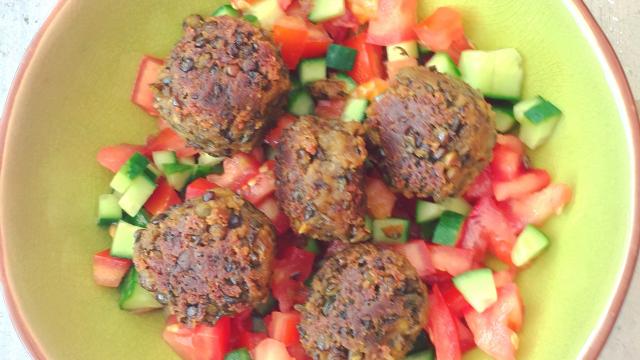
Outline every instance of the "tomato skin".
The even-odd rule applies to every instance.
[[[262,165],[258,170],[258,174],[247,181],[248,182],[238,190],[238,194],[248,201],[255,205],[259,205],[263,200],[274,193],[276,189],[276,181],[274,172],[275,160],[269,160]]]
[[[507,181],[496,181],[493,185],[493,190],[496,200],[501,201],[516,198],[520,198],[543,189],[551,182],[550,175],[544,170],[534,169]]]
[[[158,185],[154,192],[144,205],[144,207],[150,214],[154,216],[162,212],[175,205],[181,204],[182,202],[179,196],[173,188],[168,183],[165,178],[161,178],[158,183]]]
[[[187,146],[186,141],[171,128],[166,128],[161,130],[158,134],[148,137],[145,151],[149,154],[155,151],[161,151],[168,150],[175,151],[177,156],[180,157],[192,156],[198,153],[198,150]]]
[[[496,145],[493,150],[493,158],[491,162],[492,174],[494,180],[501,181],[507,181],[512,180],[524,172],[523,153],[515,151],[507,145],[497,144]]]
[[[287,113],[280,117],[277,122],[276,126],[266,135],[265,139],[265,143],[271,146],[277,146],[279,143],[283,132],[285,128],[294,123],[298,119],[293,115]]]
[[[446,272],[453,276],[456,276],[472,269],[474,258],[474,252],[471,250],[459,248],[455,248],[450,246],[434,245],[430,245],[429,250],[431,258],[431,261],[435,269],[441,271]]]
[[[274,42],[280,47],[280,52],[283,60],[288,69],[295,70],[302,56],[304,47],[299,45],[305,43],[308,35],[308,30],[305,21],[299,17],[289,16],[283,16],[276,21],[273,27],[272,34]]]
[[[280,258],[274,261],[271,283],[272,296],[278,301],[280,311],[287,312],[291,310],[294,304],[298,304],[306,301],[307,291],[304,281],[308,278],[311,273],[315,254],[293,246],[286,248]]]
[[[440,7],[432,14],[416,25],[414,29],[420,41],[432,51],[437,52],[443,52],[448,51],[453,41],[464,36],[462,18],[459,12],[449,7]]]
[[[456,322],[456,326],[460,341],[461,352],[464,353],[476,347],[473,335],[468,327],[464,324],[460,318],[454,316],[454,321]]]
[[[474,180],[471,184],[466,191],[464,195],[465,200],[473,204],[479,200],[486,197],[491,197],[493,194],[491,166],[487,166]]]
[[[275,311],[271,313],[271,320],[268,327],[268,336],[281,342],[286,346],[292,346],[299,343],[299,335],[296,327],[301,322],[301,315],[297,311],[281,312]]]
[[[158,116],[159,114],[153,106],[154,99],[154,95],[150,85],[154,83],[158,80],[158,75],[164,66],[164,62],[162,60],[146,55],[144,55],[140,62],[135,82],[131,95],[131,101],[146,111],[149,115]]]
[[[397,246],[397,249],[404,254],[411,264],[415,268],[417,273],[421,278],[429,275],[433,275],[436,271],[431,259],[431,254],[425,241],[421,240],[411,240],[405,244]]]
[[[303,45],[302,58],[311,58],[320,57],[324,56],[327,52],[329,45],[333,42],[323,27],[318,25],[308,25],[308,35]]]
[[[118,171],[122,166],[134,153],[138,152],[145,155],[145,149],[143,146],[127,144],[119,144],[121,145],[108,146],[100,149],[96,157],[99,164],[114,173]]]
[[[188,200],[194,198],[202,196],[208,191],[218,186],[210,182],[203,178],[198,178],[193,181],[186,187],[185,194],[185,200]]]
[[[114,257],[110,256],[110,248],[97,253],[93,257],[93,274],[94,282],[98,285],[108,287],[117,288],[124,277],[129,270],[132,264],[132,260]]]
[[[275,228],[278,235],[284,234],[290,227],[290,223],[288,217],[281,211],[277,202],[272,196],[262,201],[262,204],[258,205],[258,209],[264,213],[272,222]]]
[[[419,65],[417,59],[411,57],[407,57],[407,58],[386,63],[386,66],[388,77],[390,80],[394,79],[400,70],[407,67],[414,67]]]
[[[370,21],[367,36],[367,42],[373,44],[384,46],[396,44],[405,41],[416,39],[414,28],[417,22],[417,0],[378,0],[377,16]]]
[[[539,191],[521,198],[508,201],[507,207],[513,215],[519,222],[523,226],[527,224],[531,224],[539,226],[543,224],[552,215],[561,213],[564,207],[572,199],[572,191],[570,187],[564,184],[552,184]]]
[[[237,190],[247,183],[247,181],[258,174],[260,165],[253,157],[245,153],[235,153],[232,157],[228,158],[223,161],[223,174],[217,175],[209,175],[206,179],[221,187],[229,188],[234,191]]]
[[[285,345],[281,342],[274,339],[266,338],[259,343],[252,352],[252,359],[257,360],[294,360],[289,354]]]
[[[336,42],[343,42],[348,36],[351,30],[353,30],[357,28],[359,24],[357,19],[351,11],[347,8],[343,16],[322,23],[324,28],[332,39]]]
[[[439,360],[457,360],[461,359],[461,353],[459,337],[456,324],[454,319],[442,296],[441,292],[438,285],[434,285],[431,293],[429,296],[430,307],[427,331],[436,351],[436,358]]]
[[[462,317],[467,312],[472,309],[471,305],[467,302],[465,298],[453,284],[450,280],[439,285],[440,290],[444,300],[451,312],[454,317]]]
[[[222,317],[212,326],[203,324],[199,324],[195,327],[193,339],[194,355],[195,355],[194,360],[223,360],[226,353],[230,351],[230,337],[231,333],[230,329],[231,321],[229,317]]]
[[[367,177],[365,181],[365,192],[367,199],[367,208],[370,215],[376,219],[383,219],[391,216],[397,197],[382,180],[377,178]]]
[[[375,45],[366,43],[367,34],[364,32],[345,41],[344,45],[358,51],[353,69],[347,74],[360,84],[364,83],[375,78],[384,78],[384,67],[382,62],[383,52],[382,47]]]

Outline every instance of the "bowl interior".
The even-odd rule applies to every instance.
[[[143,54],[166,55],[181,32],[181,19],[192,13],[208,14],[222,1],[202,0],[188,1],[116,0],[108,1],[68,1],[45,34],[18,90],[9,126],[1,182],[2,231],[5,240],[7,279],[23,318],[48,359],[154,359],[174,357],[161,338],[162,317],[160,313],[138,316],[117,310],[117,291],[96,287],[91,278],[91,254],[110,245],[107,233],[95,225],[96,196],[107,191],[110,174],[96,163],[95,156],[100,147],[121,142],[141,143],[154,128],[154,121],[128,100],[139,59]],[[526,72],[525,95],[541,94],[556,103],[566,114],[551,141],[532,156],[533,165],[549,169],[555,180],[572,185],[576,197],[564,214],[548,223],[544,229],[553,241],[550,250],[519,277],[527,312],[519,354],[522,359],[576,359],[595,328],[604,317],[621,275],[623,260],[629,248],[632,201],[631,139],[614,95],[619,94],[607,80],[608,71],[600,61],[578,17],[573,15],[568,1],[429,0],[420,11],[426,13],[441,5],[452,5],[462,10],[468,35],[479,49],[514,47],[524,53]],[[476,351],[470,358],[482,356]]]

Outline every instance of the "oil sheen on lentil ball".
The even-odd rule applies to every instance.
[[[427,310],[427,290],[419,278],[415,270],[405,257],[390,249],[379,248],[370,244],[359,244],[351,246],[328,259],[313,278],[311,292],[306,303],[297,307],[303,317],[298,327],[301,342],[307,353],[312,359],[387,359],[401,359],[412,347],[418,335],[426,324]]]
[[[237,314],[263,302],[267,297],[274,253],[275,232],[269,219],[252,205],[231,191],[223,188],[216,188],[202,196],[188,201],[154,217],[146,230],[140,230],[134,249],[134,264],[140,275],[140,282],[143,287],[156,293],[157,300],[168,305],[170,310],[181,322],[192,325],[199,322],[215,323],[220,316]]]
[[[275,173],[277,181],[277,197],[283,210],[291,221],[292,228],[300,234],[326,241],[360,242],[369,238],[369,233],[365,225],[365,196],[363,192],[364,180],[364,164],[367,154],[363,133],[364,129],[359,123],[325,119],[312,116],[304,116],[288,127],[283,132],[276,157]]]
[[[388,91],[376,99],[368,111],[368,137],[374,148],[370,154],[386,176],[391,187],[408,197],[431,198],[438,201],[447,197],[460,195],[470,183],[490,161],[496,136],[494,116],[490,106],[479,93],[460,80],[423,67],[409,67],[401,70],[392,83]]]
[[[184,37],[176,44],[156,85],[157,90],[155,105],[163,118],[193,146],[215,156],[228,156],[238,151],[250,152],[253,147],[261,142],[266,132],[283,111],[290,85],[289,75],[277,49],[268,35],[259,28],[244,20],[227,16],[203,18],[199,16],[191,16],[184,21]]]

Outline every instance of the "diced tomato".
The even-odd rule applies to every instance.
[[[398,250],[403,253],[416,270],[416,271],[421,278],[435,273],[436,271],[431,259],[431,255],[428,247],[425,241],[421,240],[411,240],[405,244],[398,246]]]
[[[352,97],[359,98],[363,98],[372,101],[379,95],[388,89],[389,86],[387,81],[379,78],[375,78],[359,85],[353,92]]]
[[[94,281],[97,285],[116,288],[129,270],[132,264],[131,260],[122,258],[112,257],[110,254],[110,248],[97,253],[93,257],[93,275]]]
[[[297,360],[311,360],[311,359],[306,353],[304,349],[300,343],[291,346],[288,346],[287,349],[290,355]]]
[[[471,203],[475,203],[482,198],[489,197],[493,196],[492,179],[491,170],[491,166],[487,166],[474,180],[468,188],[464,195],[464,198]]]
[[[303,45],[302,58],[308,58],[321,57],[325,55],[329,46],[332,42],[332,40],[329,36],[326,31],[322,26],[318,25],[308,25],[308,35]]]
[[[464,353],[476,347],[473,335],[467,326],[463,323],[461,319],[457,317],[453,317],[456,323],[456,327],[459,335],[461,352]]]
[[[345,105],[346,101],[337,99],[335,100],[318,100],[315,110],[315,115],[323,118],[330,119],[339,119],[342,115]]]
[[[257,175],[252,178],[238,190],[238,194],[248,201],[255,205],[259,204],[266,198],[275,192],[276,188],[274,170],[275,160],[269,160],[260,167]]]
[[[472,309],[471,305],[467,302],[465,298],[453,284],[451,281],[447,281],[440,284],[439,285],[442,295],[448,307],[452,313],[455,317],[459,317],[463,316],[468,311]]]
[[[275,228],[278,235],[282,235],[289,229],[290,225],[288,217],[281,211],[277,202],[273,197],[271,197],[264,200],[257,208],[264,213],[272,222]]]
[[[387,74],[389,79],[393,80],[401,69],[408,67],[413,67],[418,66],[418,60],[412,57],[406,57],[406,58],[389,62],[386,63]]]
[[[572,198],[572,191],[570,187],[564,184],[551,184],[542,190],[521,198],[508,201],[508,207],[516,219],[523,225],[530,224],[537,225],[541,225],[550,217],[555,214],[560,214],[565,206]]]
[[[466,321],[474,337],[476,343],[479,348],[494,358],[500,360],[511,360],[515,359],[515,351],[518,346],[518,336],[515,331],[521,327],[523,310],[522,303],[515,284],[511,284],[501,288],[498,292],[498,299],[496,303],[482,313],[478,313],[473,310],[468,312],[465,316]]]
[[[257,360],[294,360],[289,354],[285,345],[281,342],[274,339],[267,338],[260,342],[255,348],[252,353],[252,359]]]
[[[227,317],[221,317],[214,326],[203,324],[199,324],[195,327],[193,339],[194,355],[194,360],[223,360],[226,353],[230,351],[230,328],[231,320]]]
[[[230,333],[234,335],[230,339],[230,348],[235,349],[245,347],[244,342],[248,342],[248,336],[245,336],[245,333],[251,333],[253,328],[252,317],[251,319],[252,312],[251,308],[231,318]]]
[[[274,41],[280,48],[281,55],[286,66],[291,70],[295,70],[303,54],[304,47],[299,45],[305,43],[308,35],[308,31],[306,23],[302,18],[290,16],[283,16],[276,21],[273,27],[272,36]]]
[[[237,153],[231,157],[223,160],[223,174],[217,175],[209,175],[207,179],[212,182],[221,187],[229,188],[235,192],[237,190],[247,183],[247,181],[258,174],[260,165],[253,157],[245,153]]]
[[[162,60],[146,55],[141,60],[133,90],[131,96],[131,101],[139,106],[149,114],[153,116],[159,115],[157,111],[153,106],[154,95],[150,85],[157,81],[160,72],[164,66],[164,62]]]
[[[287,10],[293,1],[294,0],[278,0],[278,3],[281,9],[285,11]]]
[[[239,347],[243,347],[248,349],[250,351],[254,349],[261,341],[267,338],[267,335],[264,333],[256,333],[247,331],[240,333],[238,343],[240,344]]]
[[[203,178],[198,178],[193,181],[186,187],[185,196],[185,200],[188,200],[194,198],[203,196],[207,191],[217,187],[217,185],[208,181]]]
[[[265,138],[265,143],[271,146],[277,146],[280,141],[281,136],[284,129],[295,122],[298,119],[295,116],[287,113],[280,117],[277,122],[276,126],[269,132]]]
[[[436,351],[436,358],[439,360],[452,360],[461,359],[461,353],[460,342],[456,324],[454,319],[442,296],[441,292],[437,284],[432,287],[433,292],[429,295],[430,305],[428,324],[427,331]]]
[[[435,269],[437,270],[446,272],[453,276],[456,276],[469,270],[472,268],[474,259],[474,252],[468,249],[456,248],[450,246],[434,245],[430,245],[429,249],[431,256],[431,261]]]
[[[496,145],[493,150],[493,158],[491,162],[492,174],[493,178],[497,181],[506,181],[514,179],[524,171],[523,154],[515,151],[507,145],[497,144]]]
[[[544,170],[534,169],[527,172],[511,180],[505,181],[496,181],[493,185],[493,190],[496,200],[501,201],[522,197],[541,190],[550,184],[551,179],[548,173]]]
[[[452,59],[456,64],[459,63],[460,58],[463,51],[473,48],[471,44],[467,38],[464,36],[453,40],[447,52]]]
[[[366,43],[366,36],[368,35],[364,32],[345,41],[344,45],[352,48],[358,51],[353,69],[347,73],[359,84],[364,83],[375,78],[384,78],[384,68],[382,60],[382,47],[375,45]]]
[[[284,255],[280,258],[275,260],[273,268],[273,273],[271,281],[271,288],[274,299],[278,300],[280,311],[286,312],[291,310],[294,304],[298,304],[306,301],[307,294],[304,282],[311,274],[315,254],[295,247],[289,247],[284,251]]]
[[[321,23],[327,32],[335,42],[341,42],[345,40],[349,35],[350,31],[355,29],[359,26],[358,21],[351,11],[347,8],[343,16]]]
[[[421,43],[434,52],[444,52],[448,51],[454,41],[464,37],[464,32],[461,14],[457,11],[448,7],[440,7],[431,15],[418,24],[414,29]]]
[[[501,260],[508,264],[511,264],[511,251],[516,239],[515,231],[510,225],[508,220],[492,198],[487,197],[480,200],[473,208],[463,226],[463,231],[458,246],[462,248],[473,250],[476,255],[476,260],[481,260],[488,246],[490,246],[493,253]]]
[[[176,317],[172,315],[168,318],[163,334],[163,338],[182,360],[189,360],[193,359],[193,354],[194,350],[193,345],[193,330],[176,321]]]
[[[370,21],[368,30],[367,41],[368,43],[386,46],[396,44],[405,41],[416,39],[416,35],[413,29],[416,25],[417,21],[417,0],[378,0],[377,16]]]
[[[138,152],[144,154],[145,150],[143,146],[127,144],[119,144],[121,145],[108,146],[100,149],[97,155],[97,161],[101,165],[114,173],[118,171],[121,167],[134,153]]]
[[[313,5],[313,0],[293,0],[286,10],[286,14],[290,16],[297,16],[304,19],[307,19],[309,14],[312,9]]]
[[[365,184],[365,192],[367,199],[367,209],[371,216],[377,219],[383,219],[391,216],[397,197],[387,186],[382,180],[377,178],[367,177]]]
[[[161,130],[156,136],[150,136],[147,140],[146,150],[149,154],[155,151],[161,151],[168,150],[175,151],[178,157],[192,156],[198,153],[198,150],[187,146],[186,141],[171,128],[166,128]]]
[[[287,346],[291,346],[299,343],[299,335],[296,327],[300,323],[301,317],[297,311],[281,312],[275,311],[271,313],[271,321],[269,325],[268,332],[269,337],[270,337],[281,342]]]
[[[504,286],[513,283],[513,282],[515,278],[515,271],[514,271],[510,269],[509,270],[497,271],[493,273],[494,282],[497,289],[499,289]]]
[[[373,19],[377,16],[378,4],[378,0],[347,0],[346,2],[347,6],[351,11],[354,15],[360,24],[364,24]]]
[[[168,183],[165,178],[161,178],[154,192],[144,205],[144,207],[150,214],[154,216],[166,210],[172,206],[182,203],[181,199],[173,188]]]

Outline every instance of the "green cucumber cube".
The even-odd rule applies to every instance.
[[[316,81],[323,80],[327,78],[327,63],[325,58],[314,58],[310,59],[306,59],[301,61],[298,68],[299,79],[303,85],[306,85]]]
[[[432,241],[437,244],[449,246],[455,246],[458,240],[461,228],[465,219],[464,215],[452,211],[444,210],[436,227]]]
[[[129,216],[128,214],[124,214],[122,220],[128,223],[142,228],[146,228],[150,220],[150,218],[146,211],[144,209],[137,212],[139,213],[134,216]]]
[[[334,75],[334,78],[343,82],[346,86],[346,92],[350,93],[354,91],[358,85],[353,78],[352,78],[344,73],[338,73]]]
[[[356,59],[357,51],[351,48],[335,44],[331,44],[327,50],[326,59],[326,66],[333,69],[345,71],[350,71],[353,67]]]
[[[111,188],[120,193],[124,193],[131,185],[133,180],[143,173],[149,164],[149,162],[146,157],[136,152],[127,160],[114,176],[110,184]]]
[[[260,0],[255,2],[246,10],[245,15],[252,15],[256,17],[260,25],[263,29],[270,30],[274,27],[273,26],[277,20],[286,15],[279,4],[279,0]]]
[[[128,223],[124,221],[119,221],[115,232],[111,248],[110,254],[115,257],[126,258],[131,259],[133,255],[133,249],[135,241],[136,236],[136,232],[144,228],[137,226]]]
[[[521,97],[524,74],[521,55],[516,49],[510,48],[506,48],[493,51],[494,63],[493,80],[491,90],[484,94],[490,98],[512,100],[516,100]]]
[[[535,98],[521,101],[514,106],[514,114],[516,121],[520,123],[519,138],[532,150],[537,148],[546,142],[552,134],[557,124],[562,119],[562,113],[559,109],[542,97],[539,96]]]
[[[388,218],[384,219],[379,219],[373,220],[372,229],[372,233],[373,241],[378,243],[395,244],[401,244],[407,241],[409,234],[410,224],[409,220],[398,218]]]
[[[223,157],[215,157],[203,152],[200,152],[199,155],[198,160],[198,164],[201,165],[205,165],[214,166],[222,163],[225,158]]]
[[[416,224],[424,224],[439,218],[445,210],[443,206],[440,204],[422,200],[418,200],[416,204]]]
[[[175,190],[180,191],[185,187],[192,175],[194,170],[194,166],[187,164],[177,163],[175,164],[165,164],[163,167],[163,171],[165,172],[167,181]]]
[[[460,78],[461,74],[457,66],[450,56],[446,53],[442,52],[437,52],[425,65],[426,67],[431,68],[435,68],[435,70],[441,73],[449,75],[453,77]]]
[[[312,97],[306,89],[302,88],[301,89],[295,90],[289,93],[288,112],[295,115],[300,116],[313,114],[315,109],[315,104]]]
[[[118,288],[120,293],[119,304],[120,309],[133,312],[140,313],[162,308],[163,306],[156,299],[155,294],[141,287],[138,280],[138,274],[134,267],[132,267],[127,274]]]
[[[344,15],[346,11],[345,4],[345,0],[313,0],[313,7],[308,17],[312,22],[316,23],[325,21],[333,19]]]
[[[241,348],[235,350],[228,353],[224,356],[224,360],[251,360],[251,357],[249,351],[245,348]]]
[[[153,181],[143,174],[134,179],[131,185],[122,196],[119,200],[119,205],[125,212],[131,216],[134,216],[138,213],[145,203],[153,193],[157,185]]]
[[[98,225],[109,225],[118,222],[122,217],[122,210],[118,204],[118,198],[113,194],[104,194],[99,196],[98,215]]]
[[[343,111],[342,118],[343,121],[353,121],[362,122],[366,117],[366,111],[368,107],[368,100],[364,99],[352,98],[347,101],[347,102]]]
[[[494,107],[493,110],[495,114],[495,119],[496,127],[497,131],[501,133],[505,133],[512,129],[516,122],[515,118],[513,114],[513,110],[508,108],[502,107]]]
[[[417,59],[419,56],[418,45],[415,40],[410,40],[402,42],[396,44],[390,45],[386,47],[387,57],[388,61],[391,62],[405,59],[408,57]]]
[[[470,204],[467,201],[460,197],[450,197],[443,200],[440,204],[444,209],[450,211],[463,215],[468,215],[472,208]]]
[[[435,355],[433,350],[429,348],[429,350],[422,351],[417,353],[410,354],[405,357],[404,360],[435,360]]]
[[[239,17],[239,12],[235,9],[229,4],[225,4],[217,8],[212,14],[212,16],[224,16]]]
[[[171,164],[176,163],[178,162],[176,154],[174,151],[157,151],[152,153],[152,157],[155,164],[158,168],[162,169],[162,167],[166,164]]]
[[[491,269],[484,268],[482,269],[472,270],[459,275],[452,279],[455,286],[467,301],[477,312],[481,313],[494,304],[497,300],[497,292],[496,287]]]
[[[550,244],[549,239],[537,228],[531,225],[527,225],[518,237],[512,250],[511,257],[513,264],[519,267],[523,266],[542,253]]]

